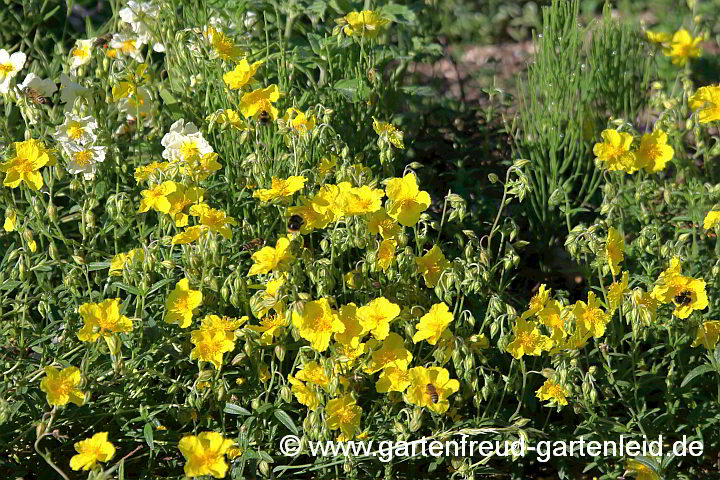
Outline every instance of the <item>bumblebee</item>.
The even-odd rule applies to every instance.
[[[265,110],[262,110],[258,115],[258,120],[261,125],[268,125],[270,122],[271,117],[269,112]]]
[[[260,247],[264,245],[264,240],[261,238],[255,238],[246,243],[241,246],[241,250],[244,251],[248,251]]]
[[[49,100],[37,91],[29,87],[26,87],[23,92],[26,98],[36,104],[44,105],[49,103]]]
[[[299,232],[304,223],[304,219],[299,215],[292,215],[289,219],[287,225],[287,230],[291,233],[295,233]]]
[[[98,48],[96,47],[106,46],[107,43],[111,41],[113,37],[113,33],[108,33],[103,35],[96,38],[92,45],[93,47]]]
[[[429,395],[432,402],[434,404],[438,402],[439,398],[436,388],[433,384],[429,383],[428,383],[426,387],[426,393]]]
[[[686,290],[687,291],[683,291],[674,297],[674,299],[675,303],[681,306],[685,306],[691,303],[692,299],[691,294],[691,292]]]

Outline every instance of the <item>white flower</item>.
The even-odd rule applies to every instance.
[[[90,90],[73,81],[69,76],[63,73],[60,77],[60,95],[61,93],[60,100],[65,104],[64,111],[68,112],[72,111],[75,101],[77,97],[82,97],[86,99],[88,106],[92,106],[94,102],[92,95],[90,95]]]
[[[146,87],[141,86],[137,88],[135,94],[121,99],[118,103],[118,110],[135,118],[139,113],[140,117],[146,117],[151,112],[152,106],[150,93]]]
[[[97,122],[92,116],[82,117],[76,115],[69,112],[65,112],[65,120],[63,124],[58,127],[56,132],[55,137],[59,142],[73,142],[79,145],[86,145],[95,141],[97,137],[93,132],[97,127]]]
[[[71,71],[73,71],[79,67],[88,63],[92,57],[92,45],[95,40],[94,38],[86,40],[77,40],[75,46],[70,52],[71,60]]]
[[[9,91],[10,80],[22,69],[26,60],[26,55],[21,52],[16,52],[11,55],[4,49],[0,49],[0,93],[7,94]]]
[[[75,174],[83,174],[85,179],[89,180],[94,177],[96,170],[96,165],[105,161],[105,147],[99,146],[86,146],[80,145],[74,142],[68,142],[61,145],[69,160],[67,167],[68,172]]]
[[[196,126],[191,122],[185,124],[182,118],[172,125],[169,132],[165,134],[161,142],[165,149],[162,154],[162,157],[168,160],[181,160],[186,161],[198,156],[202,156],[213,152],[213,148],[203,137]]]
[[[143,43],[140,38],[132,35],[124,34],[116,34],[110,42],[109,47],[116,50],[118,55],[128,56],[140,63],[144,61],[141,50]]]
[[[139,3],[133,0],[129,0],[127,7],[120,10],[119,14],[122,21],[131,25],[133,32],[137,34],[141,44],[148,44],[152,38],[152,33],[147,24],[148,19],[156,20],[160,10],[158,6],[148,2]],[[164,47],[162,43],[156,42],[153,46],[153,50],[157,52],[164,52]]]
[[[57,91],[57,85],[52,79],[42,79],[33,73],[29,73],[21,84],[17,87],[20,92],[24,92],[28,88],[32,89],[42,96],[46,97],[50,97],[53,93]]]

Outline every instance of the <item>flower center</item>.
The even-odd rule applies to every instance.
[[[584,317],[590,324],[595,325],[603,323],[604,315],[601,309],[597,308],[593,308],[588,310],[587,310]]]
[[[29,160],[24,158],[19,158],[15,166],[15,170],[19,172],[20,173],[28,173],[34,171],[33,165],[32,164]]]
[[[77,164],[81,166],[86,166],[91,163],[92,157],[92,153],[88,150],[84,150],[75,153],[74,157]]]
[[[123,53],[128,54],[135,51],[136,50],[134,41],[130,40],[129,40],[122,42],[121,50]]]
[[[192,158],[199,155],[199,150],[196,141],[192,140],[183,143],[181,149],[182,155],[185,160]]]
[[[73,49],[71,55],[74,57],[83,58],[87,58],[90,54],[89,49],[79,47]]]
[[[8,63],[4,64],[0,64],[0,77],[2,77],[11,72],[14,70],[13,67],[12,63]]]
[[[83,125],[77,122],[73,122],[68,128],[67,132],[70,137],[71,138],[75,140],[79,139],[80,138],[84,135],[84,130]]]

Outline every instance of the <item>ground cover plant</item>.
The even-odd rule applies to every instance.
[[[489,1],[262,1],[162,0],[68,4],[8,1],[0,12],[0,212],[0,473],[7,478],[119,479],[220,478],[683,479],[720,478],[720,210],[718,45],[717,2]],[[458,440],[464,435],[475,441],[541,442],[661,440],[662,455],[562,453],[416,455],[310,454],[311,442]],[[481,73],[455,97],[445,78],[428,75],[429,67],[448,60],[459,72],[457,47],[494,41],[528,44],[533,52],[521,70],[507,75],[507,90]],[[302,449],[296,456],[280,448],[290,434]],[[702,446],[695,453],[672,451],[677,442]]]

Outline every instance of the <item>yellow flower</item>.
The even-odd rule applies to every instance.
[[[232,445],[232,440],[224,438],[222,434],[217,432],[203,432],[196,436],[185,436],[179,441],[178,448],[186,459],[186,463],[184,469],[185,474],[190,477],[196,477],[206,475],[211,475],[216,478],[225,478],[228,469],[228,465],[223,458]]]
[[[440,248],[436,245],[434,245],[431,250],[422,257],[416,259],[418,270],[423,276],[425,283],[428,288],[434,288],[436,285],[443,271],[450,267],[450,263],[445,257]]]
[[[656,321],[656,313],[659,303],[651,294],[640,289],[633,290],[633,298],[638,315],[638,318],[645,323],[651,323]]]
[[[297,215],[301,217],[304,222],[300,229],[300,234],[309,234],[315,229],[321,229],[326,227],[333,219],[332,213],[327,212],[327,208],[321,214],[315,209],[315,205],[312,200],[302,197],[300,200],[302,204],[301,206],[296,206],[288,208],[288,216]]]
[[[612,315],[622,302],[624,295],[628,290],[629,271],[624,271],[621,280],[612,283],[609,289],[608,296],[609,309],[608,313]]]
[[[377,267],[383,271],[387,271],[394,259],[397,245],[397,241],[390,239],[386,240],[383,240],[379,246],[376,255],[376,263]]]
[[[329,388],[330,381],[326,374],[323,366],[314,361],[311,361],[303,365],[303,368],[296,373],[295,377],[299,380],[314,384],[325,389]]]
[[[224,211],[211,208],[206,204],[202,203],[202,204],[193,205],[190,209],[190,214],[194,216],[199,216],[199,220],[201,224],[209,228],[210,231],[218,233],[227,239],[232,239],[232,232],[230,228],[231,225],[237,225],[236,220],[231,217],[227,217]]]
[[[713,228],[720,223],[720,211],[709,211],[704,219],[703,227],[706,231]]]
[[[605,164],[606,168],[611,171],[624,171],[628,173],[632,173],[637,170],[635,163],[635,154],[629,150],[633,140],[632,134],[617,131],[612,129],[606,129],[600,134],[604,142],[594,144],[593,151],[599,161]]]
[[[371,233],[374,235],[380,234],[384,240],[393,239],[400,233],[401,229],[397,222],[390,217],[385,210],[382,208],[368,216],[368,227]]]
[[[143,197],[138,212],[143,213],[149,211],[151,208],[162,213],[169,213],[171,206],[167,196],[172,193],[177,189],[176,183],[171,181],[167,181],[155,186],[149,190],[143,190],[141,193]]]
[[[391,143],[397,148],[404,149],[403,136],[403,132],[399,130],[391,124],[386,122],[381,122],[373,117],[373,129],[381,138]]]
[[[669,33],[663,32],[655,32],[647,31],[646,34],[649,41],[656,43],[667,43],[671,41],[672,37]]]
[[[82,378],[80,370],[76,367],[67,367],[60,371],[51,365],[44,368],[46,377],[41,380],[40,387],[41,391],[45,392],[48,404],[52,406],[62,406],[70,402],[78,406],[82,406],[85,402],[84,397],[84,392],[77,388],[82,382]]]
[[[343,32],[349,36],[358,36],[370,38],[375,38],[384,28],[390,21],[380,16],[376,13],[370,10],[364,10],[359,12],[355,11],[351,12],[344,17],[346,24],[343,28]]]
[[[720,85],[708,86],[699,88],[688,100],[688,104],[692,111],[697,113],[697,118],[699,123],[705,123],[720,120]]]
[[[107,431],[94,434],[91,438],[77,442],[74,446],[77,454],[72,457],[70,461],[70,467],[74,470],[89,470],[96,466],[98,462],[107,462],[112,459],[115,453],[115,447],[107,439],[108,435]]]
[[[7,208],[5,212],[4,230],[7,232],[11,232],[15,230],[17,226],[17,214],[12,208]]]
[[[234,333],[216,329],[206,329],[202,329],[191,331],[191,341],[195,346],[191,353],[191,360],[199,359],[199,360],[212,363],[216,369],[220,369],[223,362],[223,353],[230,352],[234,349]]]
[[[643,169],[649,173],[653,173],[661,171],[665,168],[667,162],[673,158],[674,152],[673,148],[667,144],[667,134],[661,130],[657,130],[652,133],[643,135],[639,148],[634,152],[636,160],[636,166]]]
[[[223,126],[228,126],[243,131],[249,130],[250,128],[247,122],[239,116],[239,115],[235,110],[229,109],[220,109],[208,116],[207,120],[210,124],[217,123]]]
[[[283,120],[295,131],[305,134],[310,132],[316,126],[316,120],[314,115],[311,115],[310,110],[306,113],[291,107],[287,109],[287,110]]]
[[[308,407],[309,410],[314,411],[320,406],[320,402],[317,397],[317,396],[313,390],[302,382],[289,374],[288,379],[291,385],[291,391],[299,403]]]
[[[181,328],[185,328],[189,327],[192,321],[193,310],[200,306],[202,302],[202,292],[189,289],[189,281],[186,277],[176,284],[174,289],[169,295],[165,303],[166,313],[164,319],[165,323],[172,324],[178,324]]]
[[[173,236],[171,242],[173,245],[178,244],[188,244],[198,240],[198,239],[204,235],[209,231],[208,227],[201,225],[197,225],[188,227],[180,233]]]
[[[262,112],[268,113],[272,122],[277,118],[278,110],[272,105],[280,98],[280,93],[277,86],[273,84],[264,89],[258,89],[244,94],[240,102],[240,110],[245,118],[253,118],[257,116]]]
[[[720,321],[707,321],[697,328],[696,337],[691,346],[696,347],[701,345],[710,351],[714,350],[720,337]]]
[[[206,179],[215,172],[221,169],[222,165],[217,160],[218,154],[215,152],[208,152],[199,156],[193,157],[189,160],[185,162],[185,166],[182,168],[182,172],[196,182],[202,181]]]
[[[428,192],[419,190],[416,177],[414,173],[409,173],[402,178],[395,178],[390,180],[387,184],[385,191],[390,201],[387,210],[388,215],[404,226],[410,227],[415,225],[419,219],[421,213],[429,207],[431,200]]]
[[[344,325],[332,311],[327,298],[309,302],[305,304],[302,316],[296,312],[292,312],[292,322],[301,337],[307,340],[311,343],[312,348],[319,352],[327,351],[332,334],[336,332],[342,332],[344,329]]]
[[[544,309],[550,297],[551,290],[547,288],[546,284],[541,284],[536,294],[534,294],[529,303],[529,308],[520,316],[524,320],[533,316],[537,314]]]
[[[613,227],[609,227],[605,250],[610,268],[613,275],[617,275],[621,270],[619,264],[624,260],[624,238],[620,232]]]
[[[543,385],[536,392],[536,397],[543,401],[549,401],[553,404],[562,405],[567,405],[568,403],[566,398],[570,393],[561,385],[549,379],[547,379]]]
[[[340,429],[344,437],[348,438],[352,438],[359,425],[362,414],[362,408],[356,405],[355,401],[351,395],[346,395],[340,398],[330,400],[325,408],[325,413],[327,425],[330,430],[335,430]]]
[[[513,328],[514,339],[507,347],[507,351],[511,353],[516,359],[520,359],[524,355],[532,355],[537,356],[541,355],[543,351],[547,351],[551,349],[553,344],[552,340],[545,335],[541,334],[536,323],[519,318]]]
[[[221,31],[213,27],[209,27],[206,34],[215,52],[217,52],[218,57],[223,60],[235,62],[243,53],[243,49],[235,44],[232,40]],[[248,62],[244,58],[242,61]]]
[[[155,161],[147,165],[136,167],[134,173],[134,177],[137,183],[140,183],[146,181],[153,175],[157,173],[162,173],[167,171],[170,166],[170,162],[159,162]]]
[[[382,198],[386,195],[382,189],[375,189],[368,186],[363,186],[358,188],[351,188],[347,191],[342,193],[338,200],[341,205],[344,215],[358,215],[375,212],[382,208]]]
[[[0,171],[6,173],[3,184],[8,187],[12,188],[16,188],[23,182],[33,190],[39,190],[43,185],[43,178],[38,170],[44,166],[52,164],[52,160],[48,152],[41,141],[30,139],[22,142],[14,142],[15,150],[15,157],[4,163],[0,164]]]
[[[177,184],[175,191],[167,195],[167,199],[171,206],[168,213],[174,218],[176,227],[184,227],[188,225],[188,216],[185,212],[185,208],[189,206],[202,201],[205,189],[197,187],[187,187],[181,184]]]
[[[436,345],[442,334],[453,319],[453,314],[449,312],[448,306],[443,302],[432,306],[427,314],[423,316],[417,326],[417,330],[412,339],[414,344],[426,339],[430,345]]]
[[[115,275],[122,275],[123,269],[126,264],[132,265],[137,256],[137,261],[141,263],[144,261],[144,248],[137,248],[124,253],[120,253],[114,256],[111,261],[111,265],[108,273],[112,276]]]
[[[283,328],[287,326],[287,321],[284,314],[278,313],[278,314],[262,319],[259,326],[251,325],[247,325],[245,328],[262,334],[260,343],[266,345],[271,344],[275,335],[279,335],[282,331]]]
[[[212,315],[206,315],[201,321],[201,329],[208,330],[218,330],[228,332],[233,332],[248,321],[248,317],[244,316],[239,319],[232,318],[227,316],[221,316],[210,314]]]
[[[663,303],[667,303],[672,302],[675,306],[673,313],[676,317],[683,319],[687,318],[693,310],[702,310],[708,307],[708,298],[705,289],[705,280],[679,275],[668,277],[663,284],[656,285],[653,289],[652,294],[656,299]]]
[[[338,317],[344,326],[344,330],[334,334],[334,341],[353,348],[357,348],[360,343],[361,337],[367,332],[360,323],[357,317],[357,308],[354,303],[350,303],[340,308]]]
[[[689,32],[685,29],[679,29],[673,36],[669,46],[669,49],[665,51],[665,55],[672,57],[672,63],[679,66],[683,66],[687,63],[689,58],[694,57],[696,58],[701,56],[702,50],[699,44],[703,38],[700,36],[693,38]]]
[[[655,472],[645,465],[634,459],[629,459],[626,464],[626,468],[632,473],[634,473],[634,480],[659,480],[660,476]]]
[[[99,303],[84,303],[78,307],[78,312],[83,318],[84,323],[83,327],[77,334],[78,340],[90,342],[94,341],[101,336],[108,336],[112,333],[130,332],[133,328],[131,319],[119,313],[119,298],[107,299]]]
[[[439,367],[415,367],[409,370],[409,378],[411,383],[407,393],[407,400],[411,403],[420,407],[426,407],[435,413],[442,414],[448,410],[449,406],[448,397],[459,390],[459,384],[458,380],[449,378],[449,373],[446,369]]]
[[[286,179],[280,179],[272,176],[272,187],[269,189],[259,189],[253,192],[253,197],[259,199],[264,202],[268,202],[277,199],[282,199],[290,196],[304,187],[307,178],[303,176],[292,176]]]
[[[391,302],[384,297],[379,297],[357,310],[357,317],[364,330],[371,333],[373,337],[379,340],[384,340],[388,335],[390,322],[399,315],[401,310],[399,306]]]
[[[248,63],[247,59],[243,58],[236,66],[234,70],[228,72],[223,75],[223,79],[229,89],[233,90],[240,89],[250,81],[258,69],[264,62],[262,61],[254,62],[252,65]]]
[[[394,391],[399,392],[404,392],[410,384],[409,374],[407,370],[394,367],[389,367],[382,370],[381,374],[376,384],[376,391],[379,393],[386,393]]]
[[[284,271],[288,269],[290,264],[295,258],[290,251],[290,242],[286,237],[281,237],[276,242],[275,248],[267,246],[254,253],[252,256],[253,264],[250,269],[248,275],[250,276],[268,273],[272,271]]]
[[[584,332],[590,332],[594,338],[598,338],[604,335],[606,324],[610,322],[611,316],[599,307],[596,296],[594,292],[589,292],[587,305],[584,301],[577,301],[573,309],[573,313],[577,319],[579,329]]]
[[[405,348],[403,337],[393,332],[389,334],[382,344],[381,348],[372,352],[370,365],[364,370],[368,373],[373,373],[386,368],[393,367],[405,370],[407,369],[413,357],[410,351]]]

